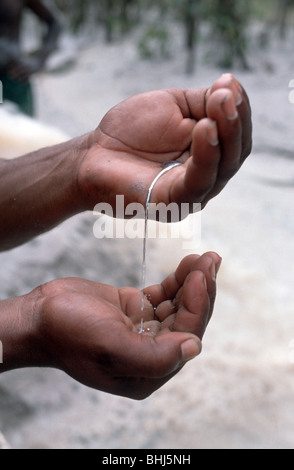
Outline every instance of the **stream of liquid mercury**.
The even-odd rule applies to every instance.
[[[149,188],[146,200],[145,211],[145,223],[144,227],[143,250],[143,254],[141,276],[141,312],[142,316],[141,319],[141,323],[139,331],[139,335],[145,332],[144,325],[144,298],[145,300],[144,292],[146,276],[146,261],[147,243],[147,239],[149,208],[150,201],[153,189],[159,179],[166,173],[172,169],[176,167],[181,165],[183,163],[177,162],[171,162],[166,164],[165,168],[158,174],[151,184]]]

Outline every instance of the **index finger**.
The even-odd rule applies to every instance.
[[[144,293],[154,307],[156,307],[161,303],[167,300],[173,300],[184,281],[187,274],[191,271],[192,267],[195,263],[200,257],[200,255],[190,255],[184,258],[179,265],[176,271],[172,273],[159,284],[151,286],[144,288]],[[181,272],[180,278],[177,273]]]

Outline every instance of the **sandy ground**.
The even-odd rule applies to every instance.
[[[218,198],[211,202],[202,215],[202,242],[194,251],[216,250],[223,256],[223,265],[219,277],[218,296],[213,320],[207,332],[202,355],[187,365],[179,375],[146,401],[138,402],[105,394],[79,385],[60,371],[32,369],[9,372],[0,377],[0,428],[12,448],[127,449],[214,449],[271,449],[294,448],[294,273],[292,262],[294,255],[293,232],[294,161],[292,152],[294,107],[289,101],[289,81],[294,78],[294,60],[290,39],[287,44],[277,42],[267,51],[255,50],[251,60],[253,72],[233,71],[246,87],[252,103],[254,124],[254,150],[244,167]],[[106,46],[100,39],[94,39],[80,52],[73,68],[56,74],[44,74],[36,79],[39,119],[70,136],[79,135],[95,127],[104,114],[112,105],[133,94],[157,88],[207,86],[218,77],[221,71],[204,62],[204,52],[199,53],[198,68],[191,77],[183,72],[185,58],[176,52],[170,61],[144,62],[138,60],[135,40],[126,40]],[[75,275],[116,285],[139,285],[142,247],[142,240],[96,240],[93,235],[93,214],[87,213],[70,220],[51,232],[22,247],[0,255],[0,298],[21,294],[50,279]],[[181,240],[164,241],[154,240],[148,244],[147,282],[156,283],[176,267],[180,259],[186,255]]]

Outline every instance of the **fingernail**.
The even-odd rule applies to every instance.
[[[240,85],[238,81],[234,76],[234,75],[230,73],[225,73],[227,74],[223,74],[223,78],[224,76],[228,81],[229,79],[228,85],[231,85],[231,90],[234,96],[235,104],[237,106],[238,106],[242,103],[243,99],[242,87]]]
[[[201,273],[202,275],[202,281],[205,288],[207,289],[207,283],[205,274],[203,272]]]
[[[243,95],[242,90],[235,82],[234,85],[234,97],[235,105],[236,107],[241,105],[243,100]]]
[[[207,129],[207,139],[210,145],[215,146],[216,146],[219,144],[218,133],[217,125],[215,121],[212,121],[208,128]]]
[[[236,106],[240,106],[243,101],[243,89],[241,85],[235,77],[234,79],[234,83],[236,91],[236,93],[235,102]]]
[[[240,106],[243,101],[243,90],[241,86],[237,80],[233,77],[233,82],[232,80],[233,86],[233,91],[235,103],[236,106]]]
[[[209,269],[211,277],[213,281],[216,281],[216,266],[213,260],[212,259],[212,263]]]
[[[222,106],[223,110],[226,115],[228,120],[234,120],[238,117],[238,113],[236,107],[233,97],[232,93],[231,93],[227,95],[223,101]]]
[[[200,340],[188,339],[181,346],[182,360],[183,362],[187,362],[193,359],[201,353],[202,346]]]
[[[242,104],[243,100],[243,95],[241,89],[239,89],[241,90],[237,92],[237,97],[236,95],[235,102],[236,106],[240,106]]]

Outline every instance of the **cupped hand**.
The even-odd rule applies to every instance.
[[[37,349],[40,353],[40,365],[59,368],[83,384],[110,393],[136,399],[146,398],[170,379],[190,360],[201,352],[201,341],[213,311],[216,292],[216,276],[222,259],[216,254],[211,252],[201,256],[193,255],[184,258],[174,273],[169,276],[159,285],[149,287],[144,290],[145,298],[143,316],[141,310],[141,291],[134,288],[117,288],[76,278],[71,278],[51,282],[37,289],[39,297],[38,304],[38,336]],[[142,328],[142,315],[144,319]]]
[[[226,73],[209,88],[203,89],[170,89],[140,94],[121,103],[108,112],[90,139],[90,149],[84,157],[79,168],[78,179],[87,208],[92,209],[99,202],[110,203],[115,210],[115,195],[124,195],[126,205],[135,201],[145,206],[148,187],[166,162],[183,162],[159,180],[153,192],[152,203],[201,203],[203,208],[210,199],[217,195],[240,168],[251,151],[252,133],[251,111],[247,94],[235,77]]]

